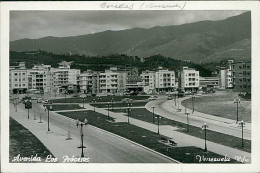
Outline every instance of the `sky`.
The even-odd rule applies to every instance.
[[[123,30],[133,28],[151,28],[157,26],[162,26],[177,25],[205,20],[220,20],[243,13],[244,11],[208,11],[203,10],[199,11],[10,11],[10,41],[26,38],[34,39],[48,36],[63,37],[90,34],[100,32],[107,30]]]

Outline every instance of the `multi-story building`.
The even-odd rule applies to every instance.
[[[25,62],[21,62],[20,61],[19,66],[10,66],[9,73],[9,82],[10,92],[15,93],[26,93],[28,88],[28,83],[27,70],[25,66]]]
[[[185,91],[189,91],[193,92],[198,90],[199,86],[199,71],[197,71],[193,68],[183,67],[182,71],[181,72],[180,84],[181,90]]]
[[[155,87],[157,92],[166,91],[174,91],[175,87],[175,72],[173,71],[169,71],[168,69],[164,70],[161,68],[160,67],[158,71],[156,71],[155,76]]]
[[[118,72],[116,69],[112,68],[108,70],[105,70],[105,72],[99,74],[99,92],[102,93],[106,94],[111,93],[115,94],[116,93],[123,93],[125,90],[125,86],[126,82],[127,74],[126,72]]]
[[[53,86],[56,88],[58,88],[58,92],[63,92],[66,90],[70,90],[70,88],[76,88],[71,86],[77,86],[78,84],[78,77],[80,74],[80,70],[78,69],[70,69],[70,66],[71,62],[66,62],[64,61],[58,64],[61,65],[57,68],[51,68],[51,76],[53,80]],[[74,91],[70,91],[68,92],[72,92]]]
[[[233,72],[232,74],[234,82],[234,91],[251,92],[251,61],[247,62],[243,62],[242,61],[238,62],[232,63]]]
[[[79,75],[79,83],[81,92],[88,93],[93,93],[97,94],[99,91],[99,74],[98,72],[94,72],[90,70],[84,72]]]
[[[220,82],[219,84],[221,89],[232,89],[233,87],[233,67],[232,65],[234,61],[232,60],[228,60],[225,65],[224,67],[220,67],[219,70],[219,74]]]
[[[27,70],[28,82],[28,89],[36,89],[44,91],[45,93],[47,92],[51,92],[51,91],[53,84],[51,81],[51,75],[50,70],[51,66],[49,65],[33,65],[35,66],[31,69],[29,69]]]
[[[156,73],[154,71],[150,71],[146,70],[148,71],[143,71],[140,76],[141,76],[143,82],[144,88],[144,92],[148,93],[155,92],[155,85],[156,81],[155,83]]]
[[[199,86],[203,88],[219,88],[219,77],[200,77],[199,80]]]

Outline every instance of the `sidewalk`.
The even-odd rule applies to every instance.
[[[54,157],[58,158],[58,162],[62,162],[65,155],[71,158],[81,157],[81,149],[77,147],[80,146],[80,141],[79,128],[77,128],[75,120],[74,120],[51,111],[50,114],[50,132],[47,132],[47,113],[41,109],[41,105],[37,103],[36,112],[37,116],[37,120],[34,120],[34,111],[30,110],[30,117],[31,118],[27,119],[27,110],[25,110],[23,104],[19,104],[19,107],[16,113],[10,104],[10,116],[34,134],[52,153]],[[164,156],[151,151],[142,146],[131,141],[127,140],[123,138],[99,129],[90,125],[88,125],[83,128],[84,136],[84,145],[87,147],[84,150],[84,154],[85,158],[90,158],[89,162],[94,163],[159,163],[172,163],[174,159],[170,159]],[[66,140],[68,137],[68,129],[70,129],[70,135],[73,140]],[[41,114],[43,123],[39,123],[39,114]],[[85,109],[81,109],[82,112]],[[41,158],[44,160],[46,158]]]
[[[215,116],[202,113],[195,111],[192,115],[192,110],[188,109],[186,109],[187,112],[191,113],[189,116],[190,124],[197,127],[201,127],[206,122],[209,126],[210,130],[234,136],[241,138],[241,127],[232,120],[226,118],[220,117]],[[178,99],[178,102],[176,108],[175,105],[174,100],[156,100],[149,102],[145,105],[145,107],[148,111],[152,112],[152,106],[155,105],[156,109],[155,108],[155,113],[160,115],[166,118],[184,123],[188,122],[187,121],[186,117],[185,112],[185,107],[181,106],[180,102],[185,99]],[[246,123],[246,127],[244,129],[244,139],[252,140],[251,139],[251,123]],[[179,112],[177,111],[178,107],[178,104],[181,111]]]
[[[199,138],[195,137],[175,131],[174,127],[168,126],[160,126],[160,134],[168,137],[173,139],[174,141],[178,143],[178,147],[187,146],[195,146],[200,148],[204,148],[204,140]],[[208,150],[224,156],[226,155],[226,156],[234,159],[235,157],[239,156],[243,157],[245,156],[248,160],[245,162],[250,163],[251,161],[251,153],[249,153],[236,149],[222,145],[213,142],[207,141]],[[158,130],[158,126],[154,124],[148,123],[140,120],[134,119],[130,117],[130,123],[132,124],[151,131],[157,133]],[[118,113],[110,112],[110,116],[114,118],[116,118],[116,122],[127,122],[128,117],[123,114],[124,113]],[[106,115],[107,115],[107,110],[106,110],[102,108],[95,108],[96,112]],[[84,106],[89,110],[93,110],[93,107],[88,104]]]

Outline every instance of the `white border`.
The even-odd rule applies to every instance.
[[[8,93],[9,89],[8,80],[9,82],[9,11],[12,10],[105,10],[100,8],[101,2],[96,2],[92,1],[90,2],[1,2],[1,84],[1,152],[1,172],[83,172],[260,172],[260,139],[259,135],[260,125],[260,110],[258,107],[260,102],[259,98],[260,94],[259,88],[260,84],[259,78],[257,74],[260,74],[260,61],[258,60],[260,55],[260,2],[256,1],[187,1],[184,10],[251,10],[252,30],[252,147],[252,164],[71,164],[54,163],[52,164],[43,163],[39,164],[35,163],[26,164],[16,163],[9,163],[9,103],[8,101],[9,97]],[[120,1],[108,2],[108,3],[125,4],[135,4],[134,10],[141,10],[137,8],[143,3],[150,3],[147,1],[142,2]],[[158,4],[166,4],[171,5],[175,3],[183,4],[185,1],[150,1],[151,3]],[[162,10],[173,10],[171,9],[159,9]],[[117,10],[115,9],[106,9],[109,10]]]

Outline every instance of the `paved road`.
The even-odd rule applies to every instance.
[[[234,136],[241,138],[241,127],[232,120],[224,118],[205,114],[199,112],[195,112],[192,114],[190,114],[189,119],[190,124],[197,127],[202,127],[203,123],[207,123],[209,125],[209,129],[215,131]],[[146,109],[152,112],[152,108],[153,104],[156,107],[155,112],[156,114],[160,114],[160,115],[169,119],[175,120],[180,122],[187,123],[187,118],[184,113],[185,112],[184,107],[182,107],[180,103],[182,101],[178,98],[179,102],[179,108],[182,108],[181,112],[177,112],[177,105],[175,108],[174,100],[166,100],[166,98],[160,98],[160,99],[152,101],[145,105]],[[250,140],[251,140],[251,124],[247,123],[245,128],[244,131],[244,138]],[[190,112],[192,111],[187,109],[187,112],[192,113]]]
[[[80,144],[79,135],[79,129],[76,128],[75,122],[56,113],[50,111],[50,128],[52,133],[47,133],[47,113],[42,108],[41,104],[34,103],[35,109],[31,109],[29,121],[27,118],[27,110],[25,110],[23,104],[19,104],[18,108],[18,112],[15,112],[12,105],[10,103],[10,116],[30,130],[33,134],[39,138],[48,149],[61,161],[64,155],[73,156],[80,156],[81,150],[77,148]],[[84,143],[86,147],[84,150],[85,157],[89,157],[91,163],[173,163],[173,161],[125,140],[90,126],[86,126],[84,129]],[[68,132],[69,123],[70,121],[70,133],[73,140],[66,140]],[[42,121],[45,123],[38,123],[40,113],[42,116]],[[34,118],[34,111],[38,120],[33,120]]]

